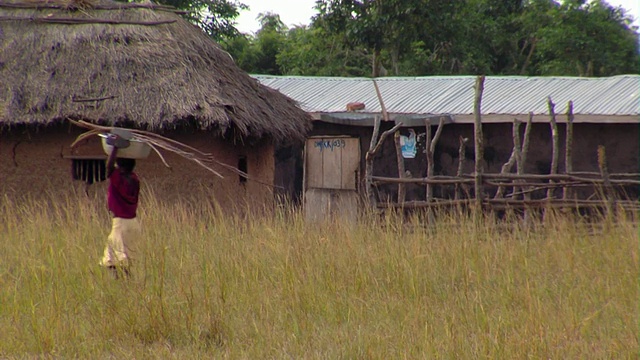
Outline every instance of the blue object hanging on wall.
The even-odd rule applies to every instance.
[[[414,129],[409,129],[410,135],[408,136],[400,135],[400,141],[402,156],[405,158],[411,159],[415,158],[416,152],[417,152],[416,147],[416,135]]]

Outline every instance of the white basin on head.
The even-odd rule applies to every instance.
[[[126,148],[120,148],[117,153],[117,157],[121,158],[140,159],[144,159],[148,157],[152,148],[144,142],[137,140],[130,140],[130,146]],[[104,152],[108,155],[110,155],[113,149],[112,145],[107,144],[107,139],[109,136],[109,134],[98,134],[101,138],[102,145]]]

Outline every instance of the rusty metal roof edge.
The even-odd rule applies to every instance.
[[[389,113],[390,122],[403,122],[403,127],[408,127],[425,126],[425,120],[430,119],[433,125],[438,125],[440,117],[445,117],[445,124],[472,124],[474,121],[474,114],[403,114]],[[320,121],[339,125],[360,126],[365,126],[370,127],[374,125],[375,118],[378,117],[382,120],[382,114],[376,113],[338,112],[334,113],[312,113],[314,121]],[[616,124],[640,124],[640,116],[634,115],[574,115],[573,123]],[[510,123],[517,119],[522,122],[526,122],[528,118],[528,114],[517,114],[513,115],[497,114],[486,114],[482,116],[482,124],[501,123]],[[544,114],[534,114],[532,123],[550,123],[549,115]],[[559,123],[567,123],[566,114],[556,114],[556,121]]]
[[[341,112],[343,113],[322,113],[314,119],[324,122],[341,125],[360,126],[365,126],[370,127],[374,125],[375,119],[377,117],[384,121],[381,114],[369,113]],[[390,114],[389,117],[390,121],[395,123],[402,122],[404,127],[426,126],[424,121],[428,119],[432,121],[432,125],[437,125],[442,117],[445,119],[445,124],[452,123],[454,118],[449,114],[427,114],[423,115],[415,114]]]

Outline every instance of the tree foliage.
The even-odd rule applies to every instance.
[[[283,74],[276,60],[284,45],[287,40],[287,28],[281,20],[279,15],[271,13],[262,13],[258,15],[261,27],[253,36],[244,34],[240,36],[228,39],[223,43],[226,49],[234,58],[239,66],[246,71],[251,73],[262,74],[281,75]]]
[[[600,2],[586,4],[576,1],[571,1],[550,10],[552,18],[557,20],[554,25],[540,29],[536,34],[540,40],[538,50],[539,72],[547,74],[558,75],[568,74],[582,76],[603,76],[619,73],[638,72],[638,35],[630,32],[625,22],[624,12]]]
[[[607,76],[625,73],[638,73],[640,66],[639,40],[637,31],[623,9],[614,7],[604,1],[566,0],[456,0],[316,0],[317,13],[310,25],[287,29],[276,14],[263,14],[260,30],[255,34],[233,38],[224,44],[242,68],[252,73],[333,76],[406,76],[478,74],[495,75],[522,75]]]
[[[379,76],[383,71],[381,64],[381,57],[384,50],[392,59],[393,67],[397,69],[399,58],[410,46],[412,37],[406,34],[415,34],[419,27],[425,24],[430,25],[428,17],[429,13],[424,0],[318,0],[315,5],[319,11],[316,20],[330,32],[342,34],[347,44],[354,47],[361,46],[371,51],[372,57],[372,76]],[[449,4],[455,4],[455,2],[440,0],[427,1],[435,9],[441,10],[440,3]]]
[[[293,75],[333,76],[352,77],[370,76],[370,55],[365,47],[353,47],[338,34],[332,33],[320,26],[311,26],[309,27],[297,27],[289,30],[282,51],[278,54],[277,61],[284,74]]]
[[[202,28],[206,33],[216,40],[221,40],[225,38],[233,38],[241,35],[235,27],[234,19],[238,17],[240,11],[249,8],[245,5],[237,0],[157,0],[157,3],[172,6],[180,10],[186,11],[185,17],[190,21]]]

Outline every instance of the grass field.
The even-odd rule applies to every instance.
[[[638,226],[632,218],[590,223],[574,217],[552,216],[525,226],[517,220],[471,219],[464,216],[438,216],[438,222],[427,226],[417,217],[404,222],[393,216],[364,219],[361,224],[306,224],[296,211],[282,211],[272,216],[224,217],[213,206],[155,203],[147,193],[141,206],[140,216],[145,236],[134,248],[133,277],[126,281],[113,279],[97,265],[110,225],[104,204],[83,199],[57,203],[0,201],[0,358],[47,358],[179,359],[194,358],[277,359],[633,359],[639,358]]]

